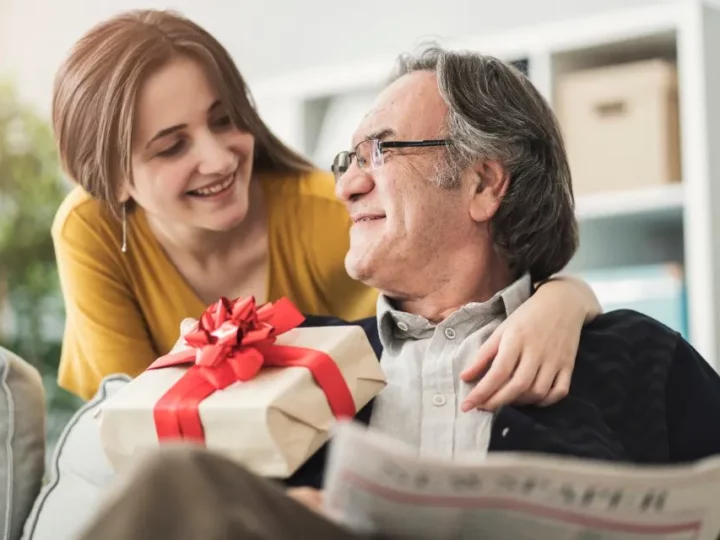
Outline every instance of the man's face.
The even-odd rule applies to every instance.
[[[467,254],[468,244],[477,233],[477,223],[470,217],[468,208],[475,191],[471,175],[463,174],[458,187],[452,189],[442,188],[432,181],[445,171],[446,147],[388,148],[384,154],[384,164],[374,171],[361,171],[355,159],[338,182],[336,190],[338,197],[345,202],[353,221],[350,233],[350,248],[345,260],[346,269],[352,277],[395,297],[410,297],[427,294],[428,290],[451,278],[453,263]],[[406,141],[444,138],[444,123],[448,109],[438,90],[434,73],[420,71],[401,77],[381,93],[353,136],[353,147],[361,141],[376,137],[386,141]]]

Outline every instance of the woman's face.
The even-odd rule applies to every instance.
[[[177,58],[154,73],[143,83],[137,96],[132,151],[133,182],[125,185],[125,194],[130,196],[154,218],[167,224],[182,224],[201,229],[216,231],[229,230],[243,221],[248,211],[249,186],[253,164],[254,136],[240,130],[231,122],[199,63],[187,58]]]

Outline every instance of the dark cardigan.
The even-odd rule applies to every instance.
[[[601,315],[583,329],[569,394],[565,399],[550,407],[522,406],[505,406],[498,411],[493,422],[489,451],[529,451],[635,463],[676,463],[690,461],[720,453],[720,377],[694,349],[679,334],[647,316],[627,309]],[[294,486],[322,487],[326,449],[324,446],[285,483]],[[349,323],[326,317],[308,317],[304,326],[356,324],[362,325],[379,359],[382,352],[375,318]],[[372,402],[357,414],[356,420],[367,424],[372,414]]]

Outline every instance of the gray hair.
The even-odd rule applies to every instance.
[[[392,80],[415,71],[430,71],[436,74],[440,93],[450,109],[446,122],[447,137],[454,143],[448,148],[447,158],[450,175],[445,175],[445,187],[452,188],[458,177],[458,172],[482,159],[494,159],[501,163],[510,179],[509,187],[492,221],[493,244],[508,258],[512,268],[519,274],[529,272],[535,282],[546,279],[566,266],[578,248],[578,229],[575,213],[570,171],[560,129],[550,106],[528,79],[515,68],[493,57],[476,53],[448,51],[436,46],[428,46],[415,55],[403,55],[398,58]]]

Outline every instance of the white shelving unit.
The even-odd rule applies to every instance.
[[[720,2],[707,0],[680,0],[670,3],[513,30],[499,34],[442,42],[446,47],[476,50],[513,62],[527,62],[529,77],[552,104],[556,78],[567,71],[656,57],[672,58],[677,64],[680,107],[682,174],[681,183],[645,189],[578,197],[577,214],[581,224],[581,247],[569,270],[678,261],[683,266],[686,283],[690,341],[715,369],[720,369],[720,215],[712,211],[720,206],[720,58],[713,54],[720,49]],[[261,115],[282,139],[315,160],[319,167],[327,168],[334,153],[350,144],[350,136],[377,91],[382,87],[392,68],[395,55],[370,60],[366,63],[327,67],[289,74],[252,85]]]

